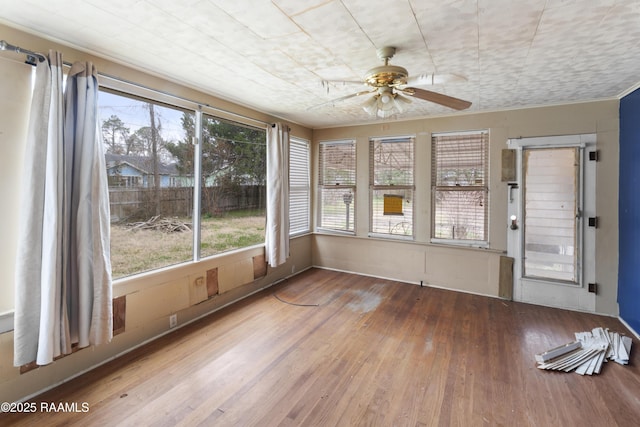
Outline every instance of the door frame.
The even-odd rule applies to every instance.
[[[555,136],[509,139],[507,147],[516,151],[516,181],[508,181],[507,208],[508,227],[507,236],[507,255],[514,259],[513,276],[513,299],[517,301],[582,311],[595,312],[595,293],[589,292],[588,283],[595,283],[595,227],[589,227],[585,218],[595,217],[595,162],[590,161],[585,153],[596,144],[596,134]],[[523,277],[524,235],[520,221],[523,217],[523,154],[525,149],[544,148],[578,148],[580,163],[578,174],[577,191],[578,219],[576,240],[577,260],[576,272],[577,284],[566,283]],[[515,215],[516,219],[514,230],[511,218]]]

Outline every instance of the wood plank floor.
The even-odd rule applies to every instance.
[[[531,305],[331,271],[312,269],[181,329],[36,398],[33,402],[88,402],[89,412],[0,416],[0,425],[28,425],[281,426],[427,426],[435,425],[602,426],[637,426],[640,419],[640,350],[635,337],[629,367],[608,362],[600,375],[588,377],[575,374],[540,371],[535,367],[534,354],[573,340],[573,333],[600,326],[632,336],[617,319]]]

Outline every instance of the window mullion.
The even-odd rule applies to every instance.
[[[195,111],[195,136],[192,142],[194,145],[194,170],[193,207],[192,218],[193,224],[192,228],[193,232],[193,261],[199,261],[201,257],[201,214],[202,166],[202,111],[200,108]]]

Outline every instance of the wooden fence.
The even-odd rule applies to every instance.
[[[155,188],[109,188],[111,222],[119,222],[137,220],[145,220],[159,214],[168,217],[191,217],[193,209],[193,187],[170,187],[158,189],[158,195],[159,205],[156,210]],[[202,191],[201,210],[202,214],[219,215],[233,210],[260,209],[264,208],[266,199],[264,186],[239,186],[232,189],[221,187],[205,187]]]

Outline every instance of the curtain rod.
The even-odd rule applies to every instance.
[[[203,106],[225,114],[231,115],[242,119],[246,119],[266,125],[273,124],[249,117],[220,108],[213,106],[209,104],[200,102],[164,91],[163,91],[117,77],[98,72],[98,75],[106,78],[111,79],[135,86],[163,95],[171,97],[195,104],[199,106]],[[42,54],[25,49],[11,44],[2,39],[0,42],[0,50],[12,51],[25,54],[28,57],[26,63],[32,65],[36,65],[38,61],[42,62],[46,60],[46,57]],[[65,65],[71,65],[70,63],[64,62]]]
[[[11,51],[24,54],[28,57],[26,63],[32,65],[36,65],[37,61],[42,62],[46,59],[44,55],[39,53],[35,52],[13,45],[9,43],[4,40],[0,40],[0,50],[4,50]]]

